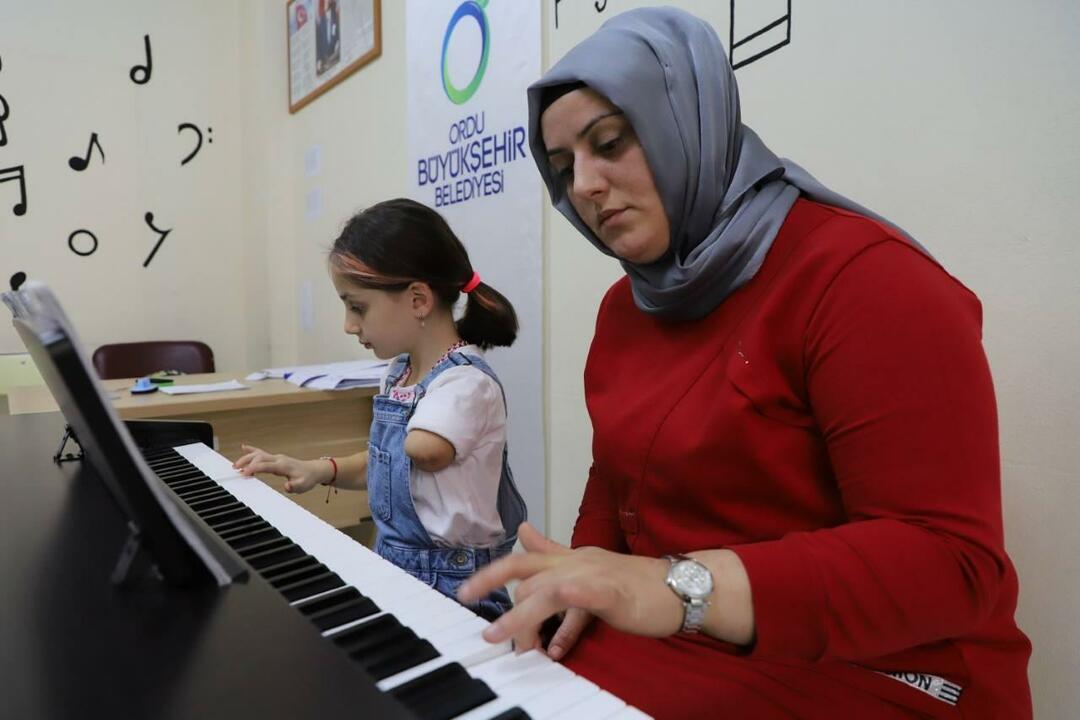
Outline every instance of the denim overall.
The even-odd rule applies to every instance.
[[[431,382],[445,370],[462,365],[471,365],[491,377],[502,387],[489,365],[482,359],[455,351],[442,361],[415,387],[411,401],[393,400],[390,394],[379,394],[374,398],[367,474],[369,501],[378,533],[376,548],[378,554],[454,600],[461,584],[477,570],[510,552],[516,540],[517,526],[527,518],[525,504],[513,480],[505,444],[498,495],[498,510],[506,536],[499,546],[491,548],[447,547],[435,544],[417,516],[410,491],[411,460],[404,451],[407,423]],[[500,588],[471,608],[486,619],[494,619],[510,608],[512,603],[505,588]],[[406,356],[400,356],[392,365],[387,378],[387,389],[395,386],[407,368]]]

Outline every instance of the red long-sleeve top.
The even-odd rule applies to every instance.
[[[649,556],[725,547],[737,552],[750,578],[756,628],[753,648],[742,650],[703,636],[651,640],[623,634],[596,622],[567,660],[569,666],[659,718],[705,712],[727,717],[1031,717],[1026,669],[1031,646],[1014,622],[1018,583],[1003,544],[996,412],[991,377],[981,344],[981,307],[976,297],[926,255],[872,220],[801,199],[789,215],[757,275],[702,320],[672,323],[636,309],[626,277],[615,284],[602,302],[585,375],[587,405],[594,429],[593,461],[572,543]]]

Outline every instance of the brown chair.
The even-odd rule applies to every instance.
[[[144,342],[109,344],[101,346],[93,353],[92,362],[101,379],[131,378],[149,375],[162,370],[177,370],[187,373],[210,373],[215,371],[213,354],[209,346],[199,341],[150,341]]]

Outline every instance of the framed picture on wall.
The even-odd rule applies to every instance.
[[[380,0],[287,0],[286,5],[289,61],[289,111],[294,113],[381,54],[381,15]]]

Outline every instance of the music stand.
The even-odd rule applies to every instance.
[[[44,284],[32,281],[0,296],[12,312],[14,326],[55,399],[88,460],[128,520],[131,531],[113,575],[114,582],[123,584],[144,554],[166,583],[173,585],[193,585],[212,581],[222,587],[247,574],[241,561],[198,517],[188,510],[146,464],[126,428],[111,405],[55,295]]]

